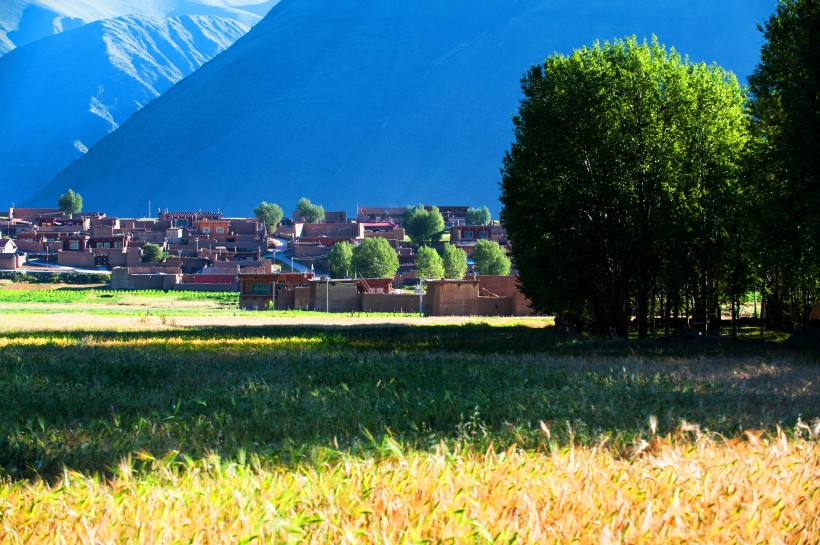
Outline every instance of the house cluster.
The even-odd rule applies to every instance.
[[[83,269],[98,269],[102,267],[112,270],[111,284],[114,289],[164,289],[237,290],[237,274],[243,269],[269,273],[273,270],[271,262],[260,257],[267,252],[268,238],[264,225],[256,220],[247,218],[229,219],[216,212],[159,212],[157,218],[131,219],[112,217],[96,212],[66,216],[59,209],[41,208],[10,208],[5,223],[0,228],[4,235],[0,269],[21,269],[30,261],[48,266],[53,265]],[[158,246],[168,255],[161,263],[143,263],[145,245],[150,243]]]
[[[4,237],[0,242],[0,269],[16,269],[26,266],[27,261],[84,269],[110,268],[112,289],[146,289],[220,291],[239,291],[241,309],[297,309],[336,312],[399,312],[432,315],[526,315],[532,313],[528,299],[519,291],[516,276],[470,276],[461,280],[435,280],[427,283],[425,292],[408,293],[399,289],[405,284],[416,284],[414,247],[407,241],[401,225],[405,208],[359,207],[354,219],[349,219],[346,212],[326,212],[323,223],[307,223],[298,211],[282,221],[273,236],[280,240],[273,242],[262,223],[254,218],[224,218],[220,212],[159,212],[157,218],[133,219],[110,217],[103,213],[84,213],[66,217],[59,209],[10,209],[4,226],[0,225]],[[314,269],[324,270],[332,244],[343,241],[355,244],[372,237],[384,237],[399,254],[400,268],[394,279],[334,279],[314,274]],[[506,234],[500,225],[465,225],[468,207],[440,206],[451,243],[471,254],[477,240],[487,239],[508,247]],[[158,245],[166,254],[162,262],[144,262],[146,244]],[[262,257],[271,253],[290,266],[276,267],[272,259]]]
[[[322,312],[379,312],[421,314],[428,316],[524,316],[533,314],[530,302],[519,290],[516,276],[491,276],[483,275],[461,280],[433,280],[426,283],[426,292],[409,293],[393,290],[394,279],[331,279],[327,277],[316,278],[312,273],[249,273],[239,273],[240,308],[252,310],[312,310]]]
[[[318,263],[323,266],[333,245],[339,242],[357,244],[366,238],[380,237],[386,239],[397,252],[400,265],[396,278],[396,284],[416,283],[416,255],[412,244],[406,240],[406,234],[402,224],[405,208],[397,207],[363,207],[358,207],[356,217],[350,220],[344,211],[326,212],[324,221],[319,223],[307,223],[298,211],[294,211],[292,218],[283,219],[275,235],[286,240],[292,255],[299,260]],[[505,248],[509,247],[506,231],[499,224],[483,225],[466,225],[468,206],[437,206],[443,216],[450,243],[462,249],[470,256],[478,240],[492,240]],[[429,210],[433,206],[425,206]]]

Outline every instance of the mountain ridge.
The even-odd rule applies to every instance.
[[[8,190],[14,200],[25,198],[25,189],[38,189],[105,135],[115,129],[136,111],[223,50],[247,31],[247,27],[232,20],[206,16],[190,16],[162,19],[139,16],[99,21],[22,46],[0,58],[0,179],[15,184]]]
[[[125,214],[137,212],[149,200],[161,207],[217,209],[234,214],[247,214],[260,200],[279,201],[286,209],[304,195],[330,209],[352,209],[355,203],[401,206],[416,203],[488,205],[497,212],[497,182],[501,159],[513,136],[511,120],[520,94],[518,82],[526,69],[554,52],[570,53],[573,48],[634,34],[641,38],[657,34],[660,41],[691,57],[749,73],[760,55],[755,24],[773,10],[774,2],[729,1],[718,6],[702,0],[681,6],[671,2],[592,2],[579,6],[564,0],[520,0],[512,3],[455,1],[444,4],[423,0],[409,7],[397,1],[364,1],[348,7],[326,0],[284,0],[236,44],[140,112],[61,173],[29,203],[46,205],[69,186],[82,193],[89,207]],[[128,188],[115,198],[105,197],[103,188],[115,185]]]

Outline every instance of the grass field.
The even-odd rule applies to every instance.
[[[820,351],[816,346],[758,339],[609,341],[561,338],[544,320],[445,321],[379,317],[211,316],[205,325],[194,316],[179,316],[174,323],[155,316],[96,316],[76,311],[71,328],[43,327],[42,302],[0,317],[0,543],[66,542],[211,543],[260,542],[373,543],[471,542],[528,543],[818,543],[820,536]]]

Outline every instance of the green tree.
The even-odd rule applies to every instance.
[[[431,278],[438,279],[445,277],[445,272],[442,258],[435,249],[423,246],[418,249],[416,262],[417,266],[417,277],[427,279]]]
[[[655,42],[639,44],[634,37],[574,51],[571,56],[553,55],[542,65],[532,67],[522,80],[524,98],[514,119],[516,140],[503,159],[502,182],[503,223],[508,231],[523,290],[539,309],[561,313],[570,321],[591,326],[596,332],[625,335],[634,307],[640,336],[646,336],[656,300],[677,309],[692,299],[703,322],[720,309],[719,281],[731,252],[728,217],[737,212],[740,195],[738,177],[745,142],[744,95],[733,75],[714,65],[693,64]]]
[[[467,213],[465,220],[467,225],[490,225],[492,222],[492,216],[487,206],[483,206],[482,208],[470,208]]]
[[[765,294],[768,325],[775,329],[788,329],[792,320],[806,322],[811,303],[820,296],[820,222],[817,218],[820,204],[820,4],[816,0],[781,0],[773,14],[761,29],[765,39],[761,52],[761,61],[749,79],[751,96],[750,107],[754,139],[749,169],[754,185],[753,195],[757,205],[751,217],[756,219],[756,231],[759,281]]]
[[[76,193],[70,188],[66,192],[58,198],[58,206],[63,213],[67,215],[77,214],[81,212],[83,204],[83,200],[80,194]]]
[[[324,221],[325,215],[325,211],[323,206],[314,204],[308,199],[302,196],[297,203],[296,209],[308,223],[316,223]]]
[[[480,240],[476,242],[472,257],[477,271],[483,275],[508,275],[510,271],[511,263],[504,250],[496,241]]]
[[[343,241],[334,244],[328,256],[328,263],[332,277],[337,278],[347,277],[352,271],[352,265],[353,247],[349,242]]]
[[[160,246],[152,243],[146,243],[142,249],[143,254],[142,259],[143,262],[160,262],[165,259],[166,255]]]
[[[442,258],[445,278],[450,279],[463,279],[467,270],[467,256],[465,251],[452,244],[445,244],[443,247],[443,253]]]
[[[423,246],[429,246],[439,241],[445,231],[445,223],[442,215],[436,206],[431,207],[429,211],[421,204],[414,207],[408,207],[405,211],[403,224],[406,232],[414,245]]]
[[[398,255],[394,249],[386,239],[378,237],[364,239],[361,244],[353,248],[352,252],[351,265],[355,273],[366,278],[388,278],[394,276],[399,267]]]
[[[255,217],[266,226],[267,231],[272,234],[275,230],[283,216],[283,209],[277,204],[273,203],[269,204],[265,201],[262,201],[259,207],[255,208],[254,211]]]

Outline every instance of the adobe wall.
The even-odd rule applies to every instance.
[[[307,287],[298,287],[293,289],[294,298],[292,308],[304,310],[308,310],[313,306],[310,298],[311,292],[311,288]]]
[[[45,243],[41,242],[22,240],[17,239],[15,242],[17,244],[18,250],[31,253],[45,253]]]
[[[359,310],[360,301],[356,283],[351,282],[339,283],[331,281],[329,284],[324,282],[317,282],[314,284],[315,290],[315,298],[314,305],[316,311],[323,312],[328,311],[328,304],[330,312],[347,312]]]
[[[63,266],[87,268],[93,268],[95,265],[95,255],[90,251],[63,251],[61,250],[57,252],[57,263]]]
[[[293,244],[292,247],[293,253],[295,257],[322,257],[328,255],[331,248],[329,247],[318,245],[313,245]]]
[[[25,256],[19,256],[15,253],[0,253],[0,269],[11,270],[18,269],[25,261]]]
[[[512,315],[513,303],[513,297],[478,297],[477,314],[483,316],[508,316]]]
[[[361,310],[364,312],[375,312],[404,313],[417,314],[419,311],[419,296],[414,294],[394,294],[372,293],[360,293],[361,301]]]
[[[475,279],[479,282],[479,287],[487,290],[499,296],[512,296],[517,289],[517,277],[509,275],[502,276],[494,275],[476,275]]]
[[[109,267],[126,267],[129,265],[128,260],[128,254],[124,252],[119,252],[115,253],[113,252],[108,255],[109,263]]]
[[[266,310],[270,309],[272,301],[270,296],[244,296],[240,296],[240,308],[248,310]]]
[[[177,283],[173,285],[173,289],[179,291],[215,292],[237,292],[238,288],[236,284],[208,284],[186,283]]]
[[[478,275],[475,277],[478,282],[480,287],[499,296],[512,298],[511,314],[519,316],[528,316],[534,313],[529,299],[521,293],[518,287],[518,277],[510,275],[503,276],[489,275]]]
[[[530,316],[535,314],[531,301],[522,293],[517,288],[513,295],[512,312],[515,316]]]
[[[425,314],[436,316],[470,316],[475,315],[479,312],[478,304],[479,290],[477,282],[463,281],[445,281],[429,283],[424,307]]]

